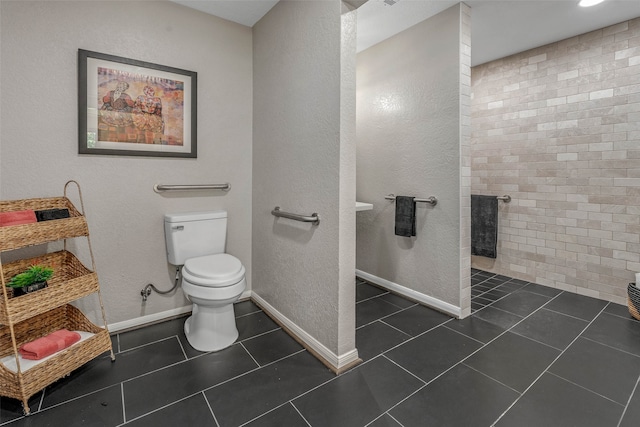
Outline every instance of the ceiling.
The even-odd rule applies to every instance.
[[[578,7],[578,0],[465,0],[472,9],[472,56],[471,61],[473,66],[614,24],[640,16],[640,0],[609,0],[589,8]],[[363,50],[392,36],[458,3],[454,0],[399,0],[392,5],[395,0],[370,0],[358,9],[358,52]],[[251,27],[275,5],[278,0],[172,0],[177,3]]]

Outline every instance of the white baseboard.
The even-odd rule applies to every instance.
[[[108,324],[108,329],[110,333],[113,333],[128,329],[140,327],[144,325],[175,317],[192,311],[192,305],[181,307],[165,311],[139,317],[125,321]]]
[[[125,321],[108,324],[108,329],[110,333],[115,333],[124,330],[140,327],[152,323],[157,322],[191,312],[192,310],[192,305],[190,305],[152,314],[139,317]],[[250,298],[252,294],[251,290],[246,290],[241,295],[239,299],[241,300]]]
[[[370,282],[401,295],[442,312],[446,313],[457,318],[460,318],[462,314],[461,308],[433,297],[421,293],[398,284],[365,272],[356,269],[356,275]]]
[[[342,369],[358,362],[359,360],[357,349],[354,349],[342,355],[337,355],[277,310],[253,291],[252,299],[265,311],[285,327],[300,341],[309,349],[322,359],[325,363],[330,365],[329,367],[336,372],[341,372]]]

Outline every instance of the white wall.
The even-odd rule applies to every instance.
[[[348,250],[348,216],[341,218],[346,202],[340,193],[352,184],[342,182],[348,163],[342,163],[341,131],[341,6],[339,1],[282,1],[254,26],[254,65],[253,262],[254,292],[282,315],[337,356],[355,348],[354,315],[355,308],[354,285],[354,263],[341,263],[339,257]],[[322,222],[317,226],[274,217],[269,213],[276,205],[286,211],[304,214],[319,213]],[[352,280],[347,284],[341,279],[347,268]],[[355,200],[351,189],[351,210]]]
[[[67,179],[77,179],[82,187],[96,261],[109,323],[118,322],[187,305],[180,291],[172,296],[152,295],[146,305],[141,304],[140,291],[148,282],[166,290],[173,285],[174,270],[167,265],[163,229],[163,215],[167,212],[225,209],[229,211],[228,251],[242,260],[251,279],[252,87],[252,29],[168,2],[96,2],[30,1],[26,2],[1,2],[1,137],[0,189],[3,199],[59,196]],[[79,48],[195,71],[198,75],[198,159],[179,159],[77,155],[77,52]],[[230,192],[162,196],[151,191],[154,183],[217,183],[229,181],[233,187]]]
[[[464,316],[469,312],[469,284],[470,254],[460,249],[469,246],[469,168],[468,131],[470,30],[468,6],[459,4],[360,53],[357,62],[357,200],[374,204],[373,210],[357,213],[357,269],[365,274],[365,278],[384,284],[398,285],[415,297],[423,298],[454,314]],[[436,207],[421,203],[417,204],[417,236],[412,238],[394,236],[395,204],[383,198],[390,193],[424,198],[433,195],[439,199]]]

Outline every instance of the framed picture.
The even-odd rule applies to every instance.
[[[79,154],[180,157],[197,158],[197,73],[180,69],[79,49],[78,53],[79,75],[78,100],[79,112]]]

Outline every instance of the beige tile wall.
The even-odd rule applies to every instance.
[[[496,260],[472,256],[472,266],[562,289],[621,303],[626,303],[626,286],[640,269],[640,18],[632,20],[475,67],[472,71],[471,189],[473,194],[512,195],[511,204],[500,203],[498,256]]]

